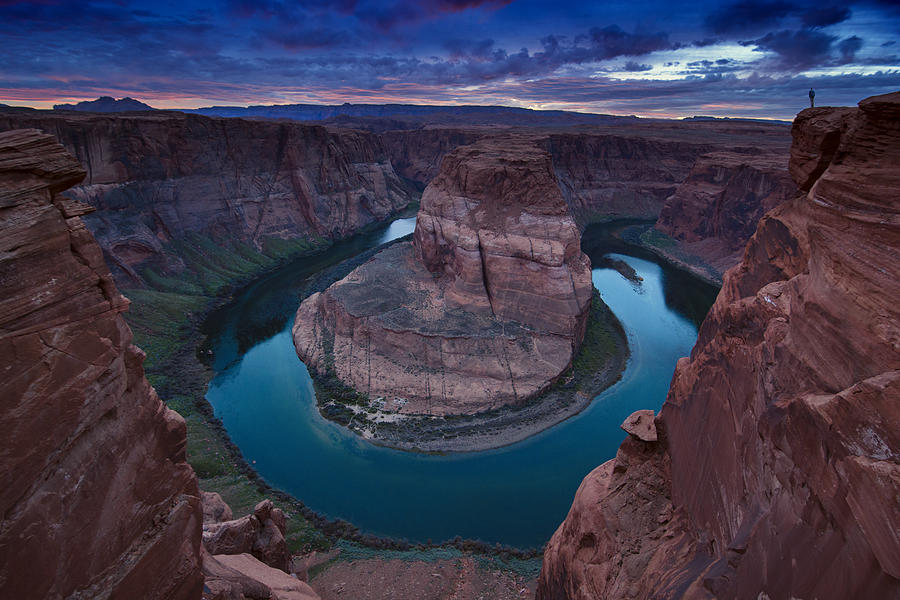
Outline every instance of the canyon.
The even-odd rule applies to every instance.
[[[763,216],[739,264],[726,274],[723,289],[703,325],[692,355],[679,361],[666,402],[654,423],[658,440],[629,435],[614,459],[593,470],[581,484],[569,513],[546,548],[537,597],[546,599],[629,598],[891,598],[900,596],[900,514],[896,500],[900,490],[900,423],[897,408],[900,397],[900,318],[895,299],[900,296],[898,190],[900,186],[900,94],[896,93],[864,99],[856,109],[822,108],[803,110],[794,122],[789,171],[802,193]]]
[[[442,158],[453,149],[486,138],[525,137],[549,153],[566,202],[579,228],[595,221],[623,218],[658,219],[657,231],[666,234],[662,243],[647,244],[661,255],[720,284],[723,271],[739,260],[738,251],[752,232],[753,219],[791,194],[784,194],[789,133],[786,125],[744,121],[667,121],[562,113],[560,117],[521,116],[489,126],[493,112],[426,112],[406,120],[374,115],[361,122],[346,119],[315,124],[284,120],[252,120],[163,111],[111,114],[0,108],[0,130],[35,128],[55,136],[89,172],[84,182],[70,190],[69,195],[98,209],[85,217],[85,223],[98,240],[119,287],[172,288],[171,278],[199,280],[209,296],[221,291],[221,282],[243,274],[237,267],[264,257],[270,264],[318,248],[382,221],[418,200],[420,191],[438,174]],[[210,260],[211,248],[217,248],[220,260]]]
[[[372,400],[379,399],[387,412],[436,415],[472,414],[521,402],[547,388],[570,364],[584,337],[591,300],[590,262],[580,249],[580,234],[564,203],[548,154],[527,141],[504,139],[502,144],[489,140],[458,148],[443,158],[441,171],[423,192],[413,242],[391,246],[326,290],[308,297],[298,309],[292,335],[300,358],[321,375],[332,375]]]
[[[56,134],[88,171],[39,133],[0,133],[4,253],[0,266],[6,290],[0,352],[19,375],[3,382],[4,419],[16,436],[4,457],[5,523],[0,535],[3,588],[52,595],[94,594],[197,598],[204,576],[229,594],[312,593],[253,562],[252,548],[217,559],[201,546],[200,490],[185,457],[185,423],[163,405],[143,376],[142,355],[122,317],[128,304],[115,286],[156,287],[167,278],[191,278],[211,241],[243,252],[284,256],[277,243],[303,240],[302,253],[365,229],[416,201],[425,183],[414,241],[394,244],[329,290],[308,299],[298,311],[317,326],[293,332],[312,369],[329,362],[315,356],[331,333],[341,380],[387,402],[405,399],[403,410],[436,415],[506,406],[543,389],[564,371],[584,333],[591,304],[589,266],[579,248],[580,230],[591,221],[627,217],[657,222],[641,235],[647,246],[685,268],[698,268],[711,280],[735,263],[690,359],[680,361],[667,403],[652,425],[639,414],[616,458],[586,477],[569,515],[549,545],[539,587],[540,597],[734,597],[783,596],[897,595],[897,513],[886,499],[897,495],[897,316],[889,300],[897,295],[897,95],[866,100],[858,108],[803,111],[794,125],[788,182],[782,127],[750,123],[618,124],[574,132],[535,128],[437,127],[379,132],[167,113],[127,116],[0,113],[0,129],[30,126]],[[284,538],[279,516],[268,506],[230,526]],[[479,358],[501,354],[469,333],[480,327],[507,339],[505,360],[493,364]],[[461,375],[438,378],[434,357],[460,356]],[[426,390],[401,396],[387,388],[389,380]],[[421,368],[412,374],[399,365],[411,355]],[[413,308],[402,316],[388,309],[393,301]],[[82,514],[90,527],[67,530]],[[476,400],[471,389],[488,390],[487,401]],[[370,340],[397,337],[379,350]],[[101,437],[106,455],[92,452]],[[207,538],[223,526],[206,524]]]
[[[763,213],[795,195],[797,189],[787,172],[789,139],[787,126],[752,122],[691,121],[683,122],[646,120],[580,127],[576,130],[544,127],[493,128],[432,125],[416,129],[379,131],[397,173],[421,184],[430,182],[437,174],[443,157],[455,148],[486,138],[500,138],[509,135],[528,139],[551,154],[553,167],[571,214],[582,230],[588,223],[622,219],[656,221],[653,229],[636,240],[669,261],[713,283],[721,284],[722,274],[740,260],[740,253]]]

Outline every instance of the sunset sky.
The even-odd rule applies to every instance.
[[[0,103],[47,108],[56,103],[92,99],[102,95],[134,97],[158,108],[195,108],[199,106],[302,103],[331,104],[347,103],[488,104],[648,116],[714,115],[790,119],[808,104],[807,89],[815,87],[818,105],[852,105],[866,96],[900,90],[900,3],[894,0],[836,2],[799,0],[748,2],[691,1],[571,2],[555,0],[424,0],[417,2],[354,0],[281,2],[272,0],[109,2],[0,1]]]

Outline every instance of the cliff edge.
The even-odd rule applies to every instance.
[[[143,375],[143,352],[131,344],[132,335],[122,316],[129,302],[118,293],[99,247],[79,218],[92,208],[59,194],[86,177],[78,163],[50,136],[33,129],[0,133],[0,274],[3,290],[0,300],[0,420],[4,424],[0,462],[0,596],[7,598],[199,598],[202,590],[200,547],[202,516],[196,477],[185,460],[186,430],[182,417],[165,407]]]
[[[538,592],[540,598],[887,598],[900,598],[900,330],[900,166],[900,96],[899,92],[863,100],[857,109],[818,108],[802,111],[794,122],[790,172],[803,194],[768,213],[760,222],[741,263],[726,274],[723,289],[703,325],[691,356],[679,361],[665,405],[656,420],[657,442],[628,437],[613,460],[591,473],[581,485],[570,512],[547,546]]]

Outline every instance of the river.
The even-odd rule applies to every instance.
[[[318,415],[309,372],[293,351],[290,329],[304,282],[321,269],[412,231],[416,219],[399,219],[385,228],[336,245],[323,255],[298,260],[257,281],[207,320],[204,331],[216,375],[208,387],[207,398],[244,456],[271,485],[287,491],[319,513],[349,521],[366,533],[418,541],[441,541],[457,536],[525,548],[542,547],[565,516],[579,483],[591,469],[613,457],[625,434],[618,427],[633,410],[661,408],[677,359],[688,354],[696,339],[698,325],[715,297],[715,289],[686,274],[658,263],[653,257],[608,236],[609,226],[591,226],[583,237],[583,247],[594,263],[605,254],[627,262],[644,281],[637,287],[611,268],[593,269],[593,284],[626,328],[632,353],[621,381],[604,392],[581,414],[518,444],[485,452],[427,456],[374,446]]]

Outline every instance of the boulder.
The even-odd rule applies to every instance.
[[[233,516],[231,508],[227,505],[219,494],[215,492],[207,492],[201,490],[201,501],[203,512],[203,525],[233,520]]]
[[[266,565],[253,556],[247,553],[232,555],[210,555],[204,551],[203,564],[203,572],[205,577],[204,600],[316,600],[320,598],[309,585],[282,571]]]
[[[647,442],[655,442],[658,440],[657,433],[654,421],[654,411],[650,410],[640,410],[633,413],[622,423],[621,428],[630,435],[639,440]]]
[[[249,553],[267,565],[290,573],[291,555],[284,537],[286,523],[285,514],[268,499],[257,504],[252,514],[230,521],[204,523],[202,539],[204,548],[211,554],[231,555]]]

